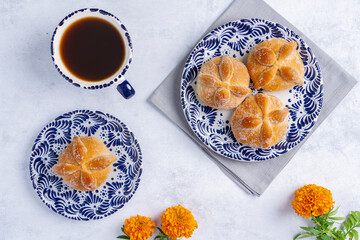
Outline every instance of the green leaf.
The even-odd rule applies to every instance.
[[[357,211],[352,211],[351,214],[355,219],[358,223],[360,220],[360,216],[355,212]]]
[[[345,220],[345,218],[343,217],[329,217],[329,219],[338,221],[339,220]]]
[[[164,233],[161,229],[162,228],[157,227],[158,231],[159,229],[160,235],[156,236],[154,239],[154,240],[158,239],[163,240],[171,240],[169,236]]]
[[[330,210],[329,212],[329,216],[333,216],[337,214],[339,207],[339,206],[334,210]]]
[[[295,235],[293,239],[294,240],[298,238],[301,234],[300,232],[299,234]]]
[[[117,237],[119,239],[130,239],[130,237],[122,235]]]
[[[351,215],[350,213],[349,218],[351,222],[351,226],[355,226],[357,221],[356,220],[353,215]]]
[[[336,232],[332,232],[341,239],[345,239],[346,235],[344,231],[341,229],[337,230]]]
[[[353,238],[356,240],[360,239],[359,238],[358,233],[356,230],[352,230],[351,233],[353,234]]]
[[[351,211],[350,215],[354,217],[352,218],[354,218],[356,222],[359,222],[360,219],[359,218],[355,212],[353,211]]]
[[[297,238],[297,239],[301,239],[311,237],[313,237],[313,235],[304,235],[302,236]]]
[[[348,232],[349,229],[349,225],[346,220],[343,224],[343,225]]]
[[[332,238],[330,236],[326,235],[321,235],[320,239],[321,238],[323,240],[331,240]]]
[[[325,229],[330,230],[332,226],[333,226],[335,222],[331,221],[332,222],[327,222],[323,224],[323,229]]]
[[[165,234],[160,227],[157,227],[157,228],[160,232],[160,234],[161,232],[164,236]]]
[[[320,234],[321,232],[313,228],[307,227],[299,227],[304,230],[312,233],[316,235]]]
[[[297,234],[294,238],[293,240],[297,239],[301,239],[309,237],[313,237],[314,235],[307,233],[299,233],[301,234]]]
[[[124,231],[124,224],[121,229],[124,234],[126,235]]]

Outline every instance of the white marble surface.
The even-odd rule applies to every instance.
[[[359,175],[360,161],[358,150],[360,143],[360,126],[358,119],[360,112],[360,84],[356,86],[317,130],[261,197],[254,197],[247,194],[226,177],[186,135],[148,103],[147,99],[168,73],[189,51],[208,27],[232,0],[140,1],[97,1],[1,0],[0,5],[0,138],[1,159],[0,178],[0,239],[113,239],[121,233],[120,229],[125,219],[136,214],[152,217],[159,224],[159,217],[167,207],[180,204],[192,210],[199,225],[191,239],[291,239],[299,230],[298,226],[309,224],[293,212],[291,205],[294,190],[305,184],[314,183],[331,189],[336,205],[342,205],[338,214],[343,215],[352,210],[360,210],[360,183]],[[91,109],[111,113],[127,123],[139,140],[143,151],[143,172],[140,185],[134,197],[118,212],[102,220],[86,222],[79,222],[67,219],[53,212],[42,203],[32,188],[29,173],[29,158],[32,145],[37,135],[45,125],[59,115],[77,109]],[[127,75],[137,92],[135,97],[126,102],[113,87],[97,91],[84,90],[73,86],[65,81],[54,68],[50,55],[50,41],[54,28],[63,17],[72,11],[84,7],[96,7],[106,9],[120,18],[128,27],[134,43],[134,60]],[[266,2],[312,39],[352,75],[358,78],[360,74],[360,2],[356,0],[307,0],[299,1],[267,0]]]

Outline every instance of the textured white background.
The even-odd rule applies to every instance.
[[[291,239],[299,230],[298,226],[309,223],[293,212],[290,201],[294,198],[293,191],[305,184],[314,183],[329,188],[332,192],[337,205],[341,205],[339,216],[351,210],[360,210],[360,159],[359,155],[360,127],[358,120],[360,112],[360,85],[358,84],[316,131],[260,198],[248,195],[225,176],[217,166],[178,128],[149,104],[146,100],[169,72],[190,50],[220,13],[227,7],[231,0],[140,1],[98,1],[0,0],[0,7],[0,167],[0,240],[17,239],[115,239],[125,219],[136,214],[148,216],[158,221],[161,214],[167,207],[181,204],[192,211],[199,225],[192,238],[201,240],[224,239]],[[46,124],[59,115],[77,109],[99,110],[115,115],[128,125],[139,139],[143,153],[143,173],[140,185],[134,197],[120,211],[102,220],[86,222],[79,222],[67,219],[53,212],[42,203],[31,186],[28,167],[31,148],[36,136]],[[50,55],[50,41],[54,29],[62,18],[71,12],[82,7],[97,7],[107,10],[120,18],[127,26],[134,44],[134,60],[126,76],[138,92],[135,97],[127,101],[122,98],[113,87],[97,91],[84,90],[73,86],[65,81],[54,68]],[[356,78],[360,75],[360,0],[309,0],[297,1],[267,0],[266,2],[302,31]]]

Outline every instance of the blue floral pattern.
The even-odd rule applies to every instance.
[[[207,146],[214,151],[224,156],[235,160],[246,161],[260,161],[270,159],[285,153],[303,141],[314,125],[319,115],[323,102],[323,82],[319,65],[312,51],[304,41],[294,32],[280,24],[260,19],[242,19],[227,23],[211,31],[197,44],[190,54],[186,62],[182,76],[180,93],[182,106],[187,122],[198,138]],[[269,94],[279,97],[290,110],[289,119],[289,125],[286,137],[276,145],[268,149],[258,149],[243,145],[236,141],[232,133],[230,123],[232,110],[217,110],[207,106],[198,98],[195,92],[196,78],[203,63],[214,57],[222,55],[228,55],[245,62],[249,51],[259,43],[271,38],[282,38],[288,41],[293,40],[298,43],[298,50],[305,67],[304,86],[296,86],[291,89],[278,92],[270,92]],[[261,91],[253,90],[253,95]]]
[[[83,220],[100,219],[109,215],[115,212],[122,207],[129,201],[137,189],[140,181],[140,177],[142,173],[142,155],[138,141],[124,123],[111,115],[97,111],[83,110],[77,110],[60,116],[46,126],[40,133],[36,139],[32,151],[30,159],[30,174],[34,189],[43,202],[51,209],[57,213],[74,220]],[[105,144],[109,147],[110,152],[116,156],[116,161],[106,183],[96,190],[92,192],[76,191],[63,182],[62,178],[53,173],[51,169],[57,162],[60,154],[67,146],[71,141],[74,136],[93,136],[103,140]]]

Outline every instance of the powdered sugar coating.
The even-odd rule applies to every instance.
[[[252,147],[261,148],[269,148],[282,140],[286,134],[288,121],[287,115],[289,111],[279,99],[273,96],[262,93],[261,93],[247,97],[243,103],[235,110],[231,121],[231,125],[234,136],[239,142]],[[249,118],[255,123],[253,125],[249,124]],[[248,120],[244,127],[244,119]]]
[[[302,86],[304,82],[304,65],[296,49],[298,44],[294,41],[287,42],[286,40],[279,38],[272,38],[274,39],[269,39],[255,46],[248,55],[247,65],[251,79],[254,83],[254,88],[259,89],[261,88],[268,91],[277,91],[287,89],[293,87],[294,85],[298,85]]]
[[[250,78],[247,70],[244,64],[238,60],[234,58],[226,56],[220,56],[212,59],[202,65],[198,78],[196,90],[200,99],[201,99],[208,105],[217,109],[232,109],[239,105],[247,95],[251,93],[249,86]]]
[[[111,170],[111,163],[115,161],[115,156],[109,155],[110,153],[104,143],[98,139],[93,137],[83,136],[81,137],[75,136],[73,140],[61,154],[59,158],[59,162],[52,168],[54,172],[62,177],[65,182],[72,188],[82,191],[92,191],[101,186],[106,180]],[[71,166],[69,171],[63,167],[64,164]],[[59,172],[59,167],[63,168]]]

